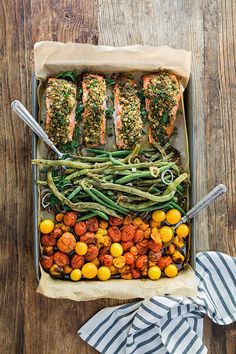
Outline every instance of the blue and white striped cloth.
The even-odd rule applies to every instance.
[[[214,252],[197,253],[196,266],[196,273],[198,280],[198,297],[195,299],[184,297],[162,296],[144,300],[115,307],[107,308],[100,311],[88,321],[84,326],[79,329],[78,333],[83,340],[102,353],[113,354],[123,353],[130,354],[149,354],[153,353],[164,354],[172,353],[181,354],[199,354],[206,353],[207,349],[202,341],[203,327],[203,315],[206,314],[216,323],[222,325],[230,324],[236,320],[236,258],[220,253]]]

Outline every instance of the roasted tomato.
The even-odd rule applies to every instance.
[[[114,258],[113,261],[114,266],[120,269],[120,268],[124,267],[125,263],[125,258],[124,256],[121,256]]]
[[[63,221],[64,215],[63,213],[58,213],[60,214],[57,214],[55,218],[57,222],[62,222]]]
[[[135,228],[131,223],[130,225],[126,225],[122,227],[121,239],[123,242],[132,241],[134,237],[136,229]]]
[[[96,232],[98,229],[98,221],[96,217],[91,217],[93,218],[90,218],[85,221],[88,229],[91,232]]]
[[[127,265],[126,265],[120,269],[120,274],[122,279],[124,279],[128,280],[132,279],[132,274],[129,266]]]
[[[148,259],[153,262],[157,262],[161,257],[162,255],[162,251],[159,251],[155,253],[156,252],[150,251],[149,250]]]
[[[141,218],[135,218],[133,221],[133,223],[136,229],[137,228],[143,223],[143,222]]]
[[[71,227],[75,226],[75,225],[77,218],[77,213],[72,211],[69,211],[65,213],[63,220],[64,224]]]
[[[69,266],[65,266],[63,269],[63,273],[66,274],[70,274],[72,271],[74,269]]]
[[[80,236],[80,241],[85,242],[87,244],[89,244],[94,243],[95,239],[95,234],[92,232],[86,232],[84,235]]]
[[[83,256],[77,255],[79,254],[74,254],[71,260],[71,267],[74,269],[81,269],[83,266],[85,262],[85,257]]]
[[[111,226],[113,227],[109,227],[108,230],[108,234],[110,238],[111,238],[113,242],[120,242],[121,240],[121,233],[120,229],[116,226]]]
[[[110,237],[105,235],[104,237],[103,235],[103,245],[106,247],[110,247],[112,243],[112,241]]]
[[[110,252],[110,246],[106,246],[102,247],[99,251],[100,255],[109,254]]]
[[[42,246],[48,247],[50,246],[54,246],[56,243],[56,239],[52,237],[49,235],[43,235],[41,238],[41,242]]]
[[[149,228],[149,224],[144,222],[141,222],[143,223],[139,226],[139,230],[140,229],[144,231],[148,229]]]
[[[91,244],[88,246],[88,250],[85,256],[86,261],[90,261],[89,262],[91,261],[98,256],[99,251],[97,246]]]
[[[156,252],[160,251],[162,248],[162,243],[157,243],[152,239],[148,242],[148,246],[151,251]]]
[[[48,256],[53,255],[54,251],[54,247],[53,246],[49,246],[47,247],[43,247],[43,254]]]
[[[132,223],[132,219],[131,215],[127,215],[127,217],[126,215],[123,221],[123,225],[130,225]]]
[[[135,232],[135,234],[133,240],[136,244],[137,243],[143,240],[144,238],[144,231],[140,229],[137,229]]]
[[[165,248],[165,253],[168,254],[172,255],[175,251],[175,246],[172,244],[171,244]]]
[[[85,222],[83,221],[76,223],[74,229],[76,235],[81,236],[86,233],[87,229],[87,226]]]
[[[135,260],[134,256],[133,254],[129,252],[125,252],[124,255],[126,264],[129,265],[133,265]]]
[[[50,234],[50,236],[54,238],[58,238],[62,235],[63,231],[59,228],[54,228]]]
[[[103,265],[108,266],[108,267],[113,265],[113,259],[112,255],[106,254],[102,255],[100,255],[99,258],[99,262]]]
[[[135,256],[139,255],[138,254],[138,250],[136,246],[132,246],[130,249],[130,253],[131,253]]]
[[[128,242],[121,242],[121,245],[124,251],[126,251],[130,250],[130,248],[134,246],[134,242],[130,241],[126,241]]]
[[[101,220],[99,223],[99,228],[103,229],[104,230],[108,228],[108,222],[104,220]]]
[[[144,231],[144,237],[148,239],[150,237],[151,233],[151,228],[150,227],[148,228]]]
[[[74,250],[76,244],[76,240],[73,234],[68,232],[66,232],[58,239],[57,244],[57,246],[60,251],[65,253],[69,253]]]
[[[141,255],[140,257],[139,255],[135,263],[136,267],[141,270],[145,269],[145,268],[148,264],[148,257],[145,255]]]
[[[149,240],[145,239],[144,240],[136,244],[136,249],[137,247],[138,253],[139,255],[143,255],[147,253],[148,251],[148,241]]]
[[[117,226],[122,225],[123,221],[123,219],[121,218],[119,218],[111,216],[109,218],[109,224],[112,226]]]
[[[131,271],[132,275],[133,278],[136,279],[140,278],[141,274],[140,271],[133,266],[130,266]]]
[[[59,251],[58,251],[54,254],[53,259],[54,259],[54,263],[55,263],[59,266],[65,266],[69,265],[69,258],[67,254],[66,256],[66,254]]]
[[[169,256],[164,256],[162,257],[161,257],[157,263],[157,265],[161,268],[159,269],[164,270],[168,265],[172,263],[172,258]]]
[[[42,266],[44,269],[48,269],[52,267],[51,266],[53,265],[53,258],[52,254],[51,256],[44,255],[40,258],[40,262]]]

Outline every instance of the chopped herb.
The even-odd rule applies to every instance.
[[[107,77],[106,80],[106,86],[109,87],[115,84],[115,80],[109,77]]]
[[[58,78],[73,82],[74,84],[76,81],[77,75],[75,71],[66,71],[68,72],[63,72],[56,76],[56,78]]]
[[[105,112],[106,119],[112,119],[114,111],[114,107],[112,106],[111,106],[107,108]]]

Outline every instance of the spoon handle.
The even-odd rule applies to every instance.
[[[52,141],[51,141],[46,133],[33,117],[28,111],[22,103],[17,100],[14,100],[11,104],[11,109],[16,113],[18,117],[26,123],[34,132],[42,140],[57,154],[59,158],[62,158],[63,154],[58,150]]]
[[[203,209],[213,202],[219,197],[227,191],[227,189],[225,185],[224,184],[220,184],[217,186],[203,198],[191,209],[186,214],[175,227],[175,228],[181,224],[192,218],[197,214]]]

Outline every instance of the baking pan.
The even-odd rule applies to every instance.
[[[187,124],[189,147],[190,171],[191,182],[190,189],[190,209],[195,203],[195,191],[196,189],[194,157],[194,139],[193,108],[193,88],[191,76],[187,87],[184,92],[184,103],[185,115]],[[38,198],[38,187],[36,183],[37,177],[37,165],[32,165],[33,189],[33,228],[34,232],[33,236],[34,250],[34,267],[37,281],[39,281],[41,275],[39,266],[40,250],[40,238],[38,224],[39,226],[38,213],[38,207],[39,203]],[[38,119],[38,107],[37,94],[38,82],[33,73],[32,78],[32,114],[36,121]],[[196,236],[194,219],[192,219],[191,224],[190,258],[189,263],[195,271],[195,234]],[[38,138],[34,132],[32,132],[32,159],[37,159],[37,144]]]

